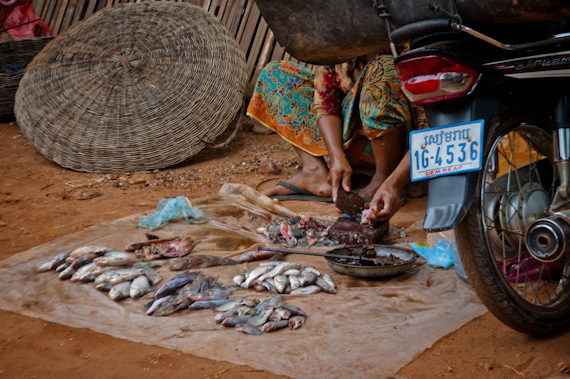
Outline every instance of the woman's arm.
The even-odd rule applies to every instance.
[[[329,176],[328,180],[332,187],[332,197],[334,202],[336,202],[338,188],[341,183],[344,190],[349,192],[351,183],[352,169],[343,150],[342,141],[342,121],[339,117],[333,116],[319,118],[318,126],[328,151],[330,160]]]

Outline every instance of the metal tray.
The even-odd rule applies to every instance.
[[[359,277],[372,278],[392,277],[400,274],[410,269],[413,265],[419,256],[413,250],[397,246],[383,245],[366,245],[366,247],[373,247],[376,252],[376,257],[388,257],[392,255],[405,262],[392,265],[388,264],[381,266],[376,265],[372,266],[357,265],[348,263],[338,262],[337,258],[325,257],[330,267],[336,271],[342,274]],[[348,257],[352,257],[357,260],[365,246],[345,246],[330,250],[327,254],[345,255]]]

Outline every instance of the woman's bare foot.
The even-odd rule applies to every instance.
[[[331,186],[328,182],[328,168],[322,158],[313,156],[298,148],[295,148],[297,153],[303,162],[303,167],[300,173],[287,180],[286,182],[294,186],[320,197],[326,197],[331,196],[332,192]],[[263,193],[268,196],[283,195],[288,195],[296,193],[293,190],[280,185],[275,185],[264,190]]]
[[[369,184],[363,188],[359,190],[358,194],[361,198],[366,199],[371,199],[387,177],[388,176],[380,173],[376,173],[371,179]]]

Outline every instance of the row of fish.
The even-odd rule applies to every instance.
[[[323,274],[313,267],[303,267],[299,262],[283,262],[269,261],[258,264],[260,265],[250,272],[245,272],[234,276],[233,280],[235,284],[245,289],[252,288],[259,292],[264,291],[268,291],[274,293],[279,293],[290,294],[294,296],[302,296],[317,293],[322,291],[333,294],[336,294],[336,284],[330,275],[325,273]]]
[[[84,246],[71,251],[62,253],[44,263],[37,268],[36,272],[59,271],[59,279],[82,283],[93,282],[98,290],[108,291],[111,299],[118,301],[128,297],[135,298],[143,296],[162,280],[162,276],[154,269],[159,265],[143,262],[133,253],[118,251],[98,246]]]
[[[307,315],[301,308],[290,305],[286,305],[283,296],[276,295],[264,300],[247,298],[234,300],[216,307],[213,311],[217,312],[214,321],[226,327],[233,327],[240,332],[252,335],[259,335],[288,327],[292,330],[300,328],[305,322]]]

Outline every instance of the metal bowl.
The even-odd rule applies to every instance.
[[[410,269],[419,256],[413,250],[397,246],[383,245],[366,245],[364,246],[347,246],[336,248],[326,253],[327,254],[345,255],[357,260],[362,253],[363,248],[373,247],[377,257],[388,257],[391,255],[396,257],[403,261],[403,263],[378,265],[360,265],[352,263],[337,262],[338,258],[326,257],[329,266],[336,271],[342,274],[359,277],[373,278],[390,277],[398,275]]]

